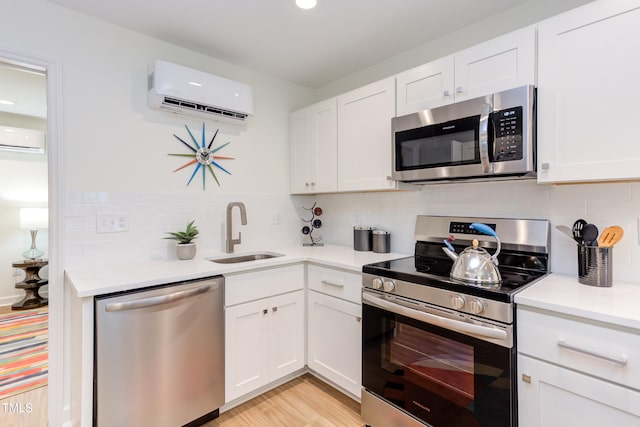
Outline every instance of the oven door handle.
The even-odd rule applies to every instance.
[[[451,330],[483,337],[504,340],[508,337],[506,331],[498,329],[472,324],[427,313],[384,300],[379,297],[366,293],[362,293],[362,299],[371,305],[420,321]]]
[[[490,114],[494,107],[489,103],[486,103],[482,105],[479,124],[479,152],[483,174],[493,174],[492,165],[489,158],[489,151],[488,130]]]

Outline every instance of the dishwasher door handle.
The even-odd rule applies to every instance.
[[[113,312],[129,310],[154,306],[165,304],[175,301],[187,298],[204,293],[210,290],[211,286],[208,285],[188,290],[181,291],[165,295],[146,298],[124,302],[107,304],[105,307],[105,312]]]

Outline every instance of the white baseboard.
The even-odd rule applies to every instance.
[[[22,297],[18,295],[19,296],[12,296],[4,297],[0,297],[0,306],[9,305],[11,305],[16,302],[20,300]]]

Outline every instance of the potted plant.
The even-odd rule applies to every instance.
[[[185,260],[193,259],[196,253],[196,244],[191,241],[196,238],[199,233],[199,231],[194,224],[195,220],[188,222],[185,231],[171,232],[166,233],[170,235],[164,239],[176,240],[176,252],[178,259]]]

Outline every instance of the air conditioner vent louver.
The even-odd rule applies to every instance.
[[[151,108],[232,123],[244,124],[253,113],[253,101],[251,88],[244,84],[189,68],[163,61],[156,61],[148,76],[148,103]]]
[[[186,109],[208,113],[216,115],[224,116],[237,119],[243,121],[247,119],[248,115],[231,111],[208,106],[203,104],[198,104],[186,101],[181,100],[176,98],[165,97],[162,104],[175,106]]]

